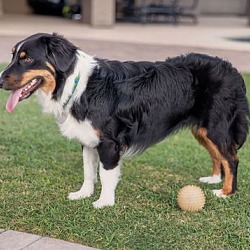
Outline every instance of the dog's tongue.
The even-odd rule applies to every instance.
[[[20,89],[13,91],[12,92],[9,97],[6,104],[6,108],[7,112],[11,113],[11,111],[12,113],[17,104],[19,100],[20,95],[23,89],[24,88],[20,88]]]

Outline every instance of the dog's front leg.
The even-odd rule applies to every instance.
[[[120,168],[121,164],[120,157],[120,147],[117,142],[110,138],[102,138],[101,142],[97,148],[100,160],[100,169],[99,171],[102,188],[101,190],[101,194],[98,200],[93,203],[94,208],[101,208],[106,206],[110,206],[114,205],[115,201],[115,190],[119,180],[120,174]]]
[[[92,203],[95,208],[101,208],[107,206],[113,206],[115,203],[115,190],[117,185],[119,181],[120,171],[120,163],[113,169],[105,169],[103,164],[101,162],[100,167],[100,178],[102,187],[101,192],[101,194],[98,200]]]
[[[89,197],[93,194],[94,190],[94,186],[97,181],[97,170],[99,159],[98,154],[96,149],[89,148],[87,147],[83,147],[83,157],[84,181],[79,191],[75,192],[69,193],[68,197],[70,200],[74,200]]]

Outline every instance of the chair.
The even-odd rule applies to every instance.
[[[172,23],[177,23],[176,10],[178,6],[178,0],[159,0],[149,1],[151,2],[143,0],[145,1],[142,1],[140,7],[138,8],[140,13],[141,21],[141,22],[146,23],[151,19],[153,18],[157,18],[161,16],[162,16],[169,19]]]
[[[193,22],[194,23],[198,23],[197,12],[197,6],[199,2],[199,0],[178,0],[178,6],[175,11],[176,11],[176,16],[179,17],[188,17],[192,18]]]
[[[162,20],[164,17],[164,21],[168,21],[174,24],[178,23],[180,17],[191,17],[194,23],[198,23],[197,14],[197,7],[199,0],[142,0],[138,1],[132,0],[116,0],[116,16],[117,20],[132,21],[138,22],[145,23]]]

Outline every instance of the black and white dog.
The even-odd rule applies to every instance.
[[[223,174],[225,180],[222,189],[213,191],[219,197],[225,197],[236,192],[237,186],[237,172],[238,162],[237,151],[243,144],[247,138],[249,112],[244,81],[238,72],[231,64],[216,57],[198,54],[190,54],[169,59],[159,62],[124,62],[99,59],[86,54],[64,38],[56,34],[48,34],[40,33],[31,36],[17,43],[13,49],[13,57],[9,66],[2,72],[0,82],[1,87],[12,92],[6,104],[7,112],[12,112],[18,103],[36,92],[45,112],[54,114],[62,134],[69,138],[78,140],[83,147],[84,173],[84,182],[79,191],[69,194],[69,199],[85,198],[92,195],[97,178],[97,169],[100,161],[100,167],[99,171],[102,188],[100,198],[92,204],[97,208],[114,205],[115,201],[115,191],[120,175],[121,157],[141,152],[150,146],[162,140],[172,133],[184,127],[189,127],[200,144],[208,150],[213,163],[213,171],[211,176],[200,178],[200,182],[219,183]]]

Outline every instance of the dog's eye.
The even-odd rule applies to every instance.
[[[23,60],[25,63],[29,63],[33,61],[34,60],[30,57],[27,57],[23,58]]]

